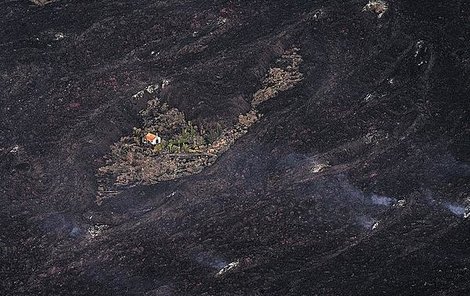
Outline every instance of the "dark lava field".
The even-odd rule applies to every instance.
[[[195,295],[470,295],[470,1],[394,0],[383,1],[351,0],[338,1],[320,0],[131,0],[2,0],[0,7],[0,295],[133,295],[156,296]],[[141,144],[138,133],[134,144],[124,144],[145,125],[142,115],[152,100],[158,100],[166,110],[167,127],[160,120],[157,127],[168,128],[175,113],[205,143],[193,149],[186,142],[157,149]],[[114,147],[141,149],[139,153],[126,150],[113,159]],[[99,176],[105,166],[112,167],[110,176]],[[160,166],[170,173],[156,178]],[[147,123],[160,113],[146,113]],[[131,181],[119,175],[133,173]],[[176,173],[186,160],[184,173]],[[202,156],[212,160],[198,162]]]

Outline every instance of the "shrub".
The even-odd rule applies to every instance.
[[[45,5],[53,2],[57,0],[30,0],[30,1],[39,6],[43,6]]]
[[[383,15],[388,9],[388,5],[385,1],[379,0],[370,0],[369,3],[364,6],[363,11],[370,11],[375,13],[378,14],[378,18],[381,18]]]

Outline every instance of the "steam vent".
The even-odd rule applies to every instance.
[[[267,296],[470,295],[470,0],[403,0],[163,0],[3,0],[0,9],[0,296]]]

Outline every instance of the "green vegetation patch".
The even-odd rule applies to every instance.
[[[263,116],[257,110],[258,105],[274,97],[279,93],[293,87],[304,78],[299,68],[302,59],[296,47],[285,52],[276,62],[274,67],[270,69],[262,84],[262,88],[253,95],[251,111],[240,115],[237,123],[229,128],[223,128],[221,124],[216,122],[204,125],[194,125],[191,121],[187,121],[183,113],[154,97],[147,102],[147,106],[140,112],[143,122],[142,128],[134,128],[132,135],[124,137],[111,147],[111,152],[106,158],[106,165],[98,169],[98,202],[117,193],[123,188],[139,184],[153,184],[164,181],[171,180],[198,173],[215,162],[219,156],[229,149],[233,143],[247,132],[249,128]],[[148,134],[158,137],[159,141],[152,144],[145,138]],[[147,89],[138,93],[134,97],[142,97],[146,94],[153,95],[153,87],[151,92]]]

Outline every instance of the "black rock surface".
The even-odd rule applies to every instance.
[[[379,18],[376,13],[362,10],[367,0],[334,1],[148,0],[121,1],[58,0],[40,7],[26,0],[4,0],[0,8],[0,295],[466,295],[470,294],[470,139],[470,9],[468,1],[389,0],[387,11]],[[295,87],[258,106],[264,116],[218,160],[200,174],[154,185],[132,187],[98,205],[96,172],[112,145],[140,124],[137,107],[131,103],[131,96],[148,86],[166,79],[171,82],[160,94],[165,101],[184,112],[189,120],[230,125],[250,109],[251,99],[274,61],[287,49],[300,48],[304,80]]]

